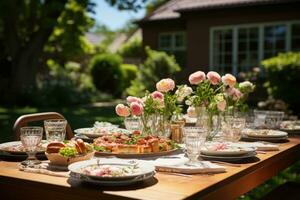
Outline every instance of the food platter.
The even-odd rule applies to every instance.
[[[167,151],[165,151],[146,153],[120,153],[102,152],[95,152],[95,156],[113,157],[122,158],[139,158],[156,157],[163,156],[173,154],[179,152],[181,149],[178,148]]]
[[[253,148],[241,148],[235,147],[237,148],[232,148],[225,150],[214,150],[206,149],[202,149],[201,152],[203,155],[214,156],[239,156],[251,153],[255,151],[255,149]]]
[[[107,127],[99,128],[93,127],[90,127],[86,128],[80,128],[73,131],[77,134],[76,136],[78,137],[85,136],[91,139],[92,139],[105,135],[110,134],[114,132],[117,132],[126,134],[130,134],[130,132],[128,130],[120,128],[114,127]]]
[[[23,146],[21,142],[22,141],[11,141],[13,142],[8,142],[0,144],[0,152],[7,153],[7,154],[20,155],[26,155],[26,151],[25,151]],[[37,154],[43,154],[45,152],[46,148],[47,144],[48,145],[47,141],[43,140],[39,146],[38,146],[37,150]]]
[[[87,182],[103,185],[117,186],[120,185],[126,185],[145,180],[153,177],[155,173],[155,167],[148,162],[144,161],[131,162],[124,160],[115,160],[111,159],[107,160],[103,159],[103,160],[92,159],[86,161],[78,162],[71,164],[68,168],[71,172],[70,174],[71,178],[82,181]]]

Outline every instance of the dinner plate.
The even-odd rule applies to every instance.
[[[210,160],[227,161],[239,161],[254,157],[255,157],[256,153],[255,151],[242,155],[236,156],[217,156],[209,155],[205,155],[201,153],[200,156],[202,158],[206,160]]]
[[[288,138],[288,136],[280,137],[250,137],[246,135],[243,135],[242,138],[242,140],[253,141],[260,141],[275,142],[286,141]]]
[[[127,130],[122,128],[112,127],[108,127],[102,128],[102,133],[101,130],[98,130],[100,132],[96,132],[98,128],[91,127],[89,128],[80,128],[73,131],[78,135],[81,135],[86,136],[90,138],[97,138],[101,136],[115,132],[126,134],[130,134],[130,131]]]
[[[232,150],[230,149],[220,150],[216,150],[202,149],[201,152],[202,154],[210,156],[239,156],[251,153],[255,151],[255,148],[253,148],[247,147],[243,148],[235,147],[237,148]]]
[[[73,177],[77,177],[77,179],[79,179],[87,181],[96,181],[100,183],[104,183],[123,182],[134,182],[142,180],[146,177],[147,177],[151,174],[154,175],[155,167],[151,164],[149,162],[143,161],[133,161],[133,162],[126,160],[104,160],[106,159],[100,160],[99,165],[100,166],[106,165],[114,167],[134,167],[135,171],[131,174],[125,176],[105,177],[93,175],[88,175],[81,172],[84,168],[91,166],[98,166],[97,159],[93,159],[91,160],[83,161],[74,163],[68,166],[68,168],[71,172]]]
[[[7,154],[25,155],[26,155],[26,152],[25,151],[17,150],[12,150],[11,148],[20,146],[21,145],[22,145],[21,141],[11,141],[13,142],[8,142],[0,144],[0,152],[5,152]],[[44,147],[46,148],[40,149],[36,152],[38,153],[36,154],[42,154],[44,153],[46,149],[47,141],[45,140],[42,141]]]
[[[175,153],[176,152],[180,151],[181,150],[177,148],[169,151],[164,151],[153,153],[134,153],[130,154],[124,153],[119,153],[102,152],[97,151],[95,152],[95,156],[102,156],[109,157],[111,156],[121,158],[139,158],[156,157],[163,156]]]
[[[152,178],[155,174],[155,172],[153,172],[146,174],[130,179],[121,180],[105,181],[98,180],[89,178],[90,177],[82,176],[77,176],[79,175],[72,172],[70,174],[70,178],[76,180],[85,182],[97,185],[106,186],[121,186],[130,185],[141,181],[145,181]]]
[[[255,129],[251,130],[248,129],[248,130],[243,131],[244,135],[249,136],[247,137],[262,138],[280,138],[285,137],[289,134],[287,132],[276,130],[270,130],[266,129],[256,130]]]

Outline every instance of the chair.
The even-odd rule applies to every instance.
[[[14,139],[19,140],[20,138],[20,128],[28,125],[29,122],[41,121],[49,119],[65,119],[62,115],[56,112],[44,112],[42,113],[28,114],[20,116],[16,121],[13,127],[14,137]],[[69,139],[73,138],[73,136],[74,136],[70,125],[67,122],[66,133],[66,138]]]

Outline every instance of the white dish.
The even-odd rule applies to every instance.
[[[13,142],[8,142],[0,144],[0,151],[11,154],[19,154],[24,155],[27,153],[23,150],[19,150],[19,147],[23,145],[22,144],[21,141],[11,141]],[[44,153],[46,149],[47,145],[48,144],[46,140],[42,140],[41,144],[41,148],[36,152],[39,153]],[[13,148],[16,147],[15,151],[14,149],[9,149],[12,148]]]
[[[251,158],[255,157],[257,153],[255,151],[247,154],[246,154],[235,156],[218,156],[208,155],[200,154],[200,157],[206,160],[214,160],[231,162],[240,161]]]
[[[288,136],[288,133],[283,131],[274,130],[264,129],[245,129],[242,133],[249,137],[262,138],[279,138]]]
[[[103,159],[102,161],[100,158],[99,167],[107,166],[118,167],[133,167],[138,170],[134,170],[134,172],[127,175],[117,176],[103,176],[89,175],[82,172],[82,170],[88,167],[93,166],[98,166],[97,161],[97,159],[93,159],[91,160],[83,161],[74,163],[70,165],[69,165],[68,169],[72,172],[73,176],[75,176],[79,177],[84,180],[108,181],[110,182],[113,181],[134,180],[140,180],[140,177],[144,177],[145,175],[153,173],[155,171],[155,167],[148,162],[144,161],[137,161],[131,164],[129,161],[123,160],[107,160]]]
[[[201,154],[207,155],[210,156],[239,156],[251,153],[255,151],[257,149],[250,147],[244,147],[231,145],[230,143],[215,143],[211,142],[213,143],[206,143],[206,146],[201,149]],[[225,147],[219,149],[215,146],[219,146],[222,145]]]
[[[114,132],[117,132],[126,134],[130,134],[130,131],[129,131],[125,129],[113,127],[97,128],[94,127],[90,128],[81,128],[74,130],[75,133],[79,135],[83,135],[88,137],[91,138],[96,138],[105,135],[110,134]]]

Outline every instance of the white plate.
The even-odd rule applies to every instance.
[[[260,129],[257,130],[253,129],[246,129],[248,130],[244,130],[243,132],[246,136],[250,137],[261,138],[277,138],[277,137],[279,138],[288,136],[288,133],[286,132],[276,130]]]
[[[101,129],[103,129],[103,132],[97,132],[97,129],[99,128],[81,128],[74,130],[75,133],[79,135],[83,135],[88,137],[91,138],[96,138],[104,135],[113,133],[114,132],[122,133],[126,134],[130,134],[130,131],[129,131],[125,129],[113,127],[106,127]]]
[[[107,181],[114,181],[131,180],[133,179],[140,180],[139,176],[140,177],[144,177],[145,175],[153,173],[155,171],[155,167],[148,162],[144,161],[137,161],[133,164],[130,163],[130,161],[122,160],[106,160],[104,159],[99,162],[100,165],[111,165],[126,166],[130,166],[137,165],[137,167],[141,170],[137,173],[135,173],[127,176],[113,177],[105,177],[97,176],[87,175],[81,172],[81,169],[92,165],[97,165],[97,159],[93,159],[91,160],[83,161],[74,163],[68,166],[68,168],[72,173],[75,176],[79,177],[84,180],[88,180]]]
[[[214,151],[216,150],[202,149],[201,152],[202,154],[212,156],[235,156],[244,155],[255,151],[255,148],[238,148],[234,149],[229,149]]]
[[[27,153],[24,151],[15,151],[7,149],[8,148],[13,146],[17,146],[22,145],[21,141],[11,141],[13,142],[8,142],[0,144],[0,151],[11,154],[19,154],[24,155]],[[46,149],[47,144],[47,142],[48,141],[44,140],[41,142],[45,144],[43,146],[46,148],[43,150],[41,150],[36,153],[44,153]]]
[[[211,160],[226,161],[224,162],[229,161],[227,162],[240,161],[246,159],[252,158],[256,156],[256,152],[255,151],[247,154],[236,156],[216,156],[200,154],[200,157],[206,160]]]

